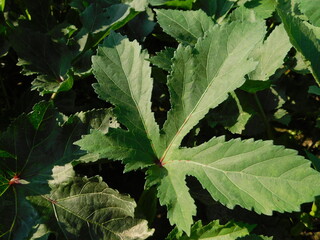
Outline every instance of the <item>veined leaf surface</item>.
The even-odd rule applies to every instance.
[[[167,162],[166,157],[172,149],[178,148],[183,138],[205,115],[210,109],[215,107],[227,98],[228,93],[241,86],[245,81],[244,76],[256,68],[257,63],[247,58],[256,44],[261,41],[264,34],[264,26],[258,23],[252,24],[245,22],[235,22],[230,24],[221,26],[216,25],[209,31],[204,39],[200,39],[196,45],[193,53],[190,47],[179,46],[176,52],[173,62],[173,71],[169,77],[168,84],[172,105],[172,109],[169,111],[167,120],[164,125],[163,130],[166,133],[163,139],[167,147],[160,161]]]
[[[180,148],[181,141],[198,122],[208,113],[209,109],[216,107],[227,98],[228,93],[238,88],[244,83],[246,75],[254,70],[257,65],[250,57],[254,47],[262,43],[265,32],[264,22],[260,22],[250,23],[245,21],[228,23],[221,26],[213,24],[203,37],[199,38],[194,46],[179,45],[173,56],[168,79],[171,107],[163,127],[160,133],[151,110],[151,101],[152,81],[146,52],[141,50],[136,41],[131,42],[119,34],[112,33],[98,50],[97,54],[93,59],[93,69],[98,82],[94,87],[99,96],[115,105],[115,112],[118,121],[128,129],[114,129],[105,134],[95,131],[76,142],[84,150],[88,150],[90,154],[100,154],[104,157],[123,161],[128,166],[127,170],[148,167],[146,187],[157,186],[160,203],[167,206],[169,221],[189,235],[196,208],[185,181],[186,176],[190,175],[196,177],[215,199],[232,209],[236,204],[259,213],[270,214],[274,211],[298,211],[301,203],[311,201],[319,192],[320,174],[309,167],[310,163],[294,151],[275,146],[270,141],[232,140],[227,142],[222,138],[215,138],[199,146],[192,148]]]
[[[156,10],[158,22],[164,31],[173,37],[178,41],[184,43],[194,45],[198,39],[204,36],[205,32],[209,30],[209,28],[213,25],[213,21],[206,13],[201,10],[193,11],[187,11],[169,10],[159,9],[161,10]]]
[[[30,232],[32,228],[39,220],[40,216],[30,203],[26,199],[26,197],[33,196],[39,196],[47,194],[51,191],[52,186],[56,186],[69,181],[74,175],[73,167],[71,162],[83,154],[77,146],[73,145],[74,141],[80,138],[82,134],[88,133],[90,128],[97,128],[104,132],[108,126],[107,122],[111,116],[109,110],[95,110],[85,113],[81,112],[68,118],[55,109],[52,102],[45,102],[43,101],[35,105],[31,113],[19,116],[6,131],[1,134],[0,139],[0,158],[1,162],[0,181],[0,211],[2,216],[6,216],[0,226],[0,236],[5,236],[5,239],[25,239]]]
[[[320,84],[320,42],[317,38],[313,31],[307,27],[303,21],[296,16],[294,16],[290,9],[291,5],[290,6],[291,1],[287,2],[283,0],[279,0],[277,7],[277,11],[283,23],[292,44],[296,49],[298,51],[302,53],[306,60],[310,62],[313,75],[319,86]]]
[[[119,121],[124,124],[128,128],[129,132],[122,131],[122,134],[128,136],[128,138],[135,138],[146,144],[141,144],[150,154],[149,159],[141,159],[147,163],[153,163],[155,156],[151,147],[156,147],[159,140],[159,128],[155,121],[154,115],[151,111],[151,96],[152,88],[151,69],[147,60],[148,54],[144,51],[141,52],[141,48],[137,42],[129,42],[129,40],[118,34],[112,33],[105,41],[102,47],[99,47],[97,55],[93,57],[93,63],[94,73],[99,82],[94,85],[95,90],[102,99],[109,101],[116,106],[114,111],[117,116]],[[119,144],[121,144],[121,139],[118,139]],[[158,151],[154,150],[155,154]]]
[[[54,186],[48,195],[28,197],[29,200],[41,214],[44,218],[41,219],[41,223],[45,223],[49,229],[54,230],[52,226],[55,226],[56,230],[67,239],[78,239],[82,238],[96,240],[94,239],[105,240],[113,239],[118,240],[142,240],[152,235],[153,231],[148,229],[147,225],[147,221],[134,218],[134,210],[137,204],[128,196],[122,195],[110,188],[98,177],[89,178],[91,179],[75,177],[68,183]]]

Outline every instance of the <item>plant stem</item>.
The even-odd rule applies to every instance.
[[[273,134],[271,128],[271,127],[268,120],[263,108],[259,99],[256,93],[253,93],[254,99],[257,105],[261,116],[263,120],[264,124],[266,128],[266,131],[268,139],[273,139]]]

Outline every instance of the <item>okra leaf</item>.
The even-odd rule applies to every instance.
[[[258,63],[250,59],[253,49],[261,44],[266,32],[263,20],[253,23],[236,21],[222,25],[212,25],[204,35],[198,38],[194,46],[185,46],[181,43],[174,53],[167,83],[170,95],[171,108],[168,113],[166,121],[160,131],[151,111],[151,100],[152,82],[147,52],[143,51],[136,41],[131,42],[121,35],[112,33],[98,49],[98,53],[93,59],[93,69],[98,82],[94,86],[99,97],[115,105],[114,112],[122,127],[118,129],[112,129],[106,134],[97,131],[85,136],[76,143],[91,154],[95,154],[112,159],[121,160],[126,164],[126,170],[141,168],[147,168],[146,187],[156,186],[158,191],[157,195],[161,205],[167,206],[169,222],[190,236],[193,217],[196,213],[196,207],[186,184],[186,176],[194,176],[211,195],[214,199],[231,208],[237,205],[261,213],[270,214],[274,211],[298,211],[302,203],[312,201],[319,193],[320,174],[310,167],[310,162],[297,155],[296,151],[273,145],[271,141],[259,141],[234,139],[226,142],[223,138],[213,138],[205,144],[191,148],[181,148],[181,141],[199,121],[204,118],[210,109],[216,107],[226,99],[229,93],[240,87],[245,81],[245,76],[255,69]]]
[[[32,112],[28,114],[23,114],[16,119],[6,131],[1,134],[0,139],[0,165],[1,169],[0,174],[0,211],[2,216],[6,216],[6,222],[1,226],[0,235],[8,239],[25,239],[29,234],[32,227],[39,220],[39,215],[32,205],[26,202],[26,198],[30,196],[39,196],[47,194],[51,191],[52,186],[58,185],[67,181],[74,176],[74,171],[71,162],[83,155],[83,151],[80,150],[78,146],[73,145],[73,142],[79,139],[82,134],[87,134],[91,128],[99,128],[103,131],[106,131],[106,120],[109,121],[110,110],[94,110],[87,113],[80,112],[68,118],[55,109],[52,102],[45,102],[43,101],[35,105]],[[103,129],[101,126],[103,122]],[[24,214],[27,212],[31,214]]]
[[[200,239],[206,240],[204,239],[217,240],[221,239],[228,240],[233,240],[247,235],[254,229],[254,225],[245,224],[243,223],[229,222],[224,225],[220,225],[219,221],[215,220],[206,225],[203,226],[202,222],[198,221],[191,226],[191,233],[189,237],[184,233],[176,228],[171,231],[166,240],[182,240],[197,239],[202,240]]]
[[[308,19],[314,26],[320,27],[320,11],[319,6],[320,2],[317,0],[298,0],[299,6],[299,8],[301,11]]]
[[[69,182],[62,184],[53,186],[51,192],[45,195],[28,197],[28,199],[35,207],[42,216],[41,223],[46,225],[51,231],[68,239],[80,239],[78,238],[106,240],[113,239],[140,240],[145,239],[153,234],[153,230],[148,229],[147,221],[134,218],[135,201],[128,196],[119,194],[116,190],[111,189],[100,177],[86,178],[75,177]]]
[[[197,42],[198,38],[203,37],[206,31],[213,25],[213,21],[210,17],[206,15],[206,13],[201,10],[193,11],[189,11],[169,10],[159,9],[161,10],[156,10],[158,22],[162,28],[165,32],[173,37],[179,42],[187,44],[193,45]]]
[[[244,76],[256,68],[257,63],[248,58],[254,46],[261,41],[265,31],[263,25],[258,23],[253,24],[246,22],[233,22],[233,23],[220,26],[216,25],[209,31],[204,39],[200,39],[195,46],[195,51],[188,47],[179,46],[173,59],[172,71],[168,80],[168,84],[171,100],[172,108],[168,113],[167,121],[164,124],[163,131],[166,133],[162,139],[167,147],[161,159],[164,163],[166,160],[166,155],[170,155],[168,152],[179,147],[183,138],[208,112],[208,110],[217,106],[228,97],[228,93],[240,87],[245,81]]]
[[[151,101],[152,83],[150,63],[147,60],[148,56],[147,52],[142,51],[137,41],[131,42],[120,34],[112,33],[110,35],[98,49],[97,55],[93,57],[93,65],[94,73],[99,83],[94,84],[94,88],[99,97],[110,102],[116,106],[114,113],[116,114],[118,121],[125,125],[129,131],[123,134],[131,138],[139,139],[136,141],[137,149],[140,148],[139,141],[143,147],[150,156],[149,158],[140,160],[147,164],[155,160],[156,147],[159,145],[159,128],[155,120],[154,115],[151,111]],[[118,139],[119,143],[122,139]]]
[[[164,70],[169,71],[171,70],[171,59],[173,58],[175,50],[174,48],[165,48],[165,49],[159,52],[154,56],[150,58],[150,62],[156,66]]]
[[[276,8],[279,15],[283,23],[292,44],[298,52],[299,51],[304,56],[306,60],[310,62],[313,75],[319,86],[320,84],[320,42],[315,35],[312,30],[307,27],[303,21],[296,16],[291,12],[291,1],[287,2],[283,0],[279,0],[279,2]]]
[[[301,202],[311,202],[320,190],[315,187],[320,181],[320,176],[317,171],[310,168],[310,162],[297,155],[296,151],[287,149],[280,146],[274,146],[271,141],[259,141],[247,140],[243,141],[236,139],[225,142],[223,137],[210,139],[210,141],[194,148],[186,148],[178,149],[171,157],[171,161],[166,163],[164,166],[166,174],[162,179],[159,188],[160,203],[168,205],[168,214],[170,221],[181,223],[182,220],[178,219],[181,213],[189,213],[192,206],[190,201],[188,204],[180,198],[186,199],[191,198],[188,192],[184,191],[185,196],[181,196],[181,191],[173,191],[170,189],[186,189],[187,187],[184,180],[186,175],[191,175],[197,178],[203,188],[207,189],[213,198],[230,208],[239,205],[249,210],[254,209],[255,212],[271,215],[273,211],[283,212],[286,211],[299,211]],[[187,217],[185,214],[184,221]],[[191,222],[191,214],[189,217]]]
[[[42,94],[65,91],[69,90],[73,84],[73,76],[69,74],[69,70],[71,67],[71,62],[75,55],[75,52],[71,51],[66,45],[53,41],[49,36],[43,33],[35,31],[31,29],[22,27],[19,27],[9,35],[10,43],[20,59],[19,60],[18,65],[23,67],[22,74],[29,75],[38,74],[38,77],[32,82],[32,88],[37,90]],[[37,48],[37,52],[33,50]]]
[[[127,4],[122,3],[119,1],[116,5],[115,3],[111,4],[107,2],[93,2],[81,12],[80,17],[82,27],[78,33],[75,37],[80,45],[80,51],[85,51],[95,46],[99,43],[113,30],[115,30],[123,26],[137,15],[140,11],[144,11],[147,4],[145,0],[134,0]]]
[[[264,81],[268,80],[270,76],[274,74],[283,64],[285,57],[292,46],[289,40],[289,38],[283,26],[284,25],[278,25],[272,32],[264,42],[259,47],[255,48],[251,55],[253,59],[259,62],[255,70],[248,75],[250,80],[257,80]]]

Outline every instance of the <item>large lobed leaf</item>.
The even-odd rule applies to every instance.
[[[160,203],[167,206],[169,221],[189,235],[196,209],[194,202],[188,191],[185,180],[188,175],[196,177],[202,185],[214,198],[230,208],[239,205],[245,208],[254,210],[259,213],[270,214],[274,211],[298,211],[301,203],[312,201],[315,196],[320,194],[318,187],[320,180],[319,173],[309,167],[310,163],[294,151],[275,146],[270,141],[236,140],[225,141],[221,138],[215,138],[199,146],[192,148],[180,148],[181,141],[198,122],[208,113],[209,109],[217,106],[227,98],[228,94],[241,86],[245,80],[245,76],[254,70],[257,65],[250,57],[254,48],[261,45],[266,31],[262,21],[253,23],[236,21],[221,26],[212,24],[208,31],[192,46],[179,45],[172,58],[170,69],[166,64],[166,69],[170,71],[168,79],[168,86],[170,94],[171,108],[160,134],[151,109],[152,80],[150,76],[150,67],[145,59],[149,56],[138,46],[137,42],[131,42],[118,34],[112,33],[98,50],[98,54],[93,58],[93,69],[98,82],[94,87],[99,96],[115,105],[115,113],[118,119],[128,130],[115,129],[106,134],[96,131],[76,143],[84,150],[88,150],[90,154],[96,154],[116,160],[122,160],[128,166],[126,170],[148,167],[146,187],[157,186]],[[274,33],[279,34],[280,28]]]

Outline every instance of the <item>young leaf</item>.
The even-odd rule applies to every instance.
[[[174,48],[165,48],[165,49],[157,53],[158,54],[154,56],[149,59],[151,63],[164,70],[169,71],[171,70],[171,66],[172,62],[171,59],[173,58],[175,50]]]
[[[298,51],[302,53],[306,60],[310,62],[313,75],[319,86],[320,84],[320,45],[319,41],[316,37],[312,30],[308,28],[302,20],[292,14],[290,6],[291,1],[287,2],[283,0],[279,0],[277,7],[277,11],[283,23],[292,44],[296,49]]]
[[[116,191],[110,188],[104,183],[100,177],[86,178],[74,177],[71,182],[53,186],[50,194],[28,197],[28,199],[35,207],[43,217],[40,222],[47,225],[52,232],[56,232],[67,239],[93,239],[106,240],[113,239],[140,240],[145,239],[153,234],[153,230],[148,230],[147,221],[134,218],[134,210],[137,204],[130,197],[120,194]]]
[[[230,240],[239,239],[244,236],[248,235],[253,229],[256,226],[247,224],[240,223],[230,222],[224,225],[220,225],[219,220],[215,220],[204,226],[201,221],[197,221],[191,228],[191,233],[189,237],[184,233],[180,231],[176,228],[169,234],[166,240],[187,240],[191,239],[198,240],[204,239],[217,240],[223,239],[226,240]]]
[[[65,91],[69,90],[72,86],[73,82],[73,77],[68,74],[74,54],[67,46],[53,41],[48,35],[33,30],[28,28],[19,27],[9,35],[10,42],[12,46],[17,53],[20,59],[17,65],[23,66],[23,73],[26,75],[39,74],[38,78],[33,83],[33,89],[37,89],[42,94]]]
[[[161,10],[156,10],[158,22],[165,32],[173,37],[178,41],[189,45],[193,45],[197,42],[198,38],[203,37],[205,33],[213,24],[212,19],[208,16],[201,10],[193,11],[189,11],[169,10],[159,9]]]

